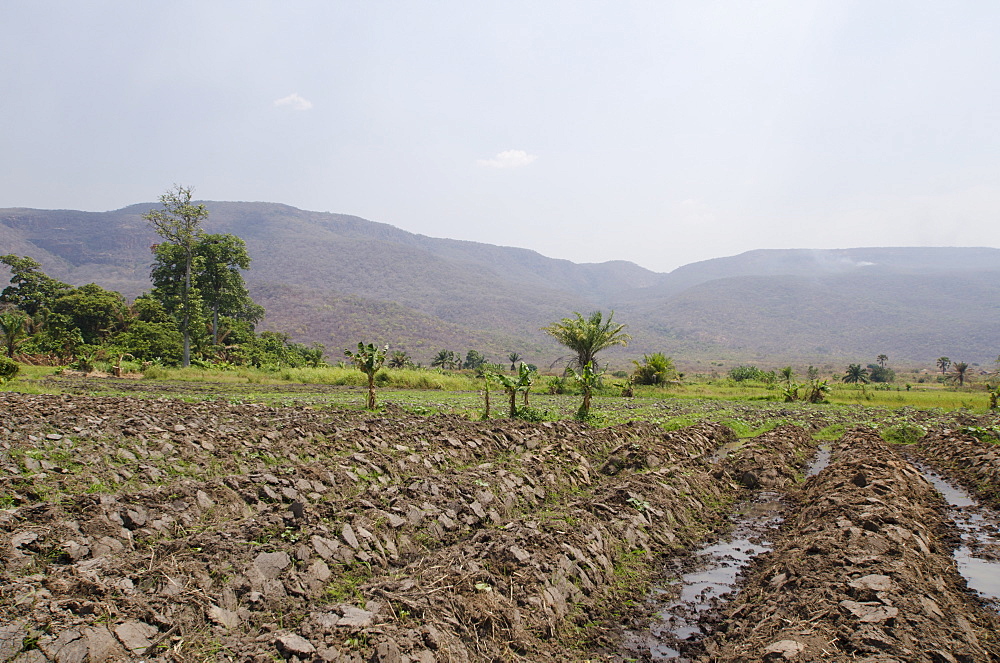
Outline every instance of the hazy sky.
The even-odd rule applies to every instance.
[[[524,247],[581,263],[626,259],[657,271],[757,248],[833,248],[863,246],[1000,246],[1000,2],[983,1],[651,1],[401,2],[354,1],[4,0],[0,10],[0,207],[65,208],[104,211],[155,199],[175,183],[193,186],[199,199],[279,202],[310,210],[349,213],[426,235]]]

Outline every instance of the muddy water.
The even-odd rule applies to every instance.
[[[662,661],[681,659],[683,648],[700,640],[708,633],[707,618],[725,606],[738,592],[740,574],[755,557],[771,549],[771,538],[783,520],[784,505],[778,492],[760,491],[753,500],[740,504],[730,518],[733,524],[731,531],[722,539],[698,549],[675,581],[653,590],[649,598],[656,613],[648,631],[628,631],[624,639],[625,648],[642,660]],[[807,468],[806,477],[817,474],[830,463],[831,444],[823,444]],[[715,464],[742,447],[744,439],[723,445],[706,459]]]
[[[656,614],[648,632],[631,631],[626,634],[625,645],[627,650],[645,660],[657,661],[678,659],[685,644],[696,642],[706,635],[705,617],[721,608],[738,591],[738,579],[741,572],[753,558],[771,548],[770,534],[780,525],[784,506],[776,492],[760,492],[753,500],[741,504],[731,517],[733,528],[725,538],[697,550],[678,578],[665,586],[654,589],[649,598],[656,607]]]
[[[942,495],[949,504],[949,516],[960,532],[962,544],[955,549],[954,557],[961,573],[969,586],[985,598],[996,609],[1000,610],[1000,514],[982,505],[967,492],[926,467],[917,464],[923,475]]]
[[[820,444],[816,455],[808,467],[806,473],[806,477],[810,477],[817,474],[829,465],[831,458],[831,453],[832,445],[829,443]]]
[[[705,457],[706,461],[711,464],[719,463],[732,453],[743,447],[745,443],[745,439],[737,439],[735,441],[724,443],[715,451],[711,454]]]

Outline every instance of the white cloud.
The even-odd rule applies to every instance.
[[[536,160],[538,156],[530,154],[523,150],[506,150],[499,153],[494,157],[490,159],[481,159],[476,162],[480,165],[496,168],[516,168],[525,166]]]
[[[293,93],[285,97],[274,101],[274,106],[290,106],[295,110],[304,111],[309,110],[314,106],[311,102],[303,98],[297,93]]]

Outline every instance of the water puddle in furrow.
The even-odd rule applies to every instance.
[[[924,476],[943,496],[949,505],[949,516],[960,532],[962,544],[954,551],[954,558],[969,587],[975,590],[991,604],[995,610],[1000,611],[1000,513],[982,505],[964,489],[953,484],[939,474],[920,464],[915,464]]]
[[[740,573],[757,556],[772,548],[772,536],[783,520],[784,504],[777,493],[762,490],[752,500],[740,504],[730,518],[734,528],[721,540],[704,546],[693,553],[692,557],[678,564],[679,577],[663,587],[654,588],[647,599],[655,606],[655,615],[648,631],[626,631],[623,641],[624,649],[641,660],[663,661],[679,659],[684,644],[696,642],[708,634],[705,617],[721,610],[737,593]],[[808,476],[818,473],[830,460],[829,445],[824,453],[822,447],[807,469]],[[734,442],[723,446],[707,459],[717,462],[741,446],[743,442]]]
[[[828,443],[824,443],[819,446],[816,455],[810,464],[805,475],[807,477],[814,476],[824,469],[830,464],[832,445]]]

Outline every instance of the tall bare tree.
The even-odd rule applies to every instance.
[[[201,225],[208,216],[208,211],[203,204],[194,205],[191,200],[193,188],[176,185],[159,197],[162,209],[149,212],[142,217],[150,222],[157,234],[165,240],[181,248],[184,255],[185,275],[181,298],[181,315],[180,328],[183,339],[183,350],[182,365],[186,367],[190,365],[190,339],[192,274],[192,265],[195,247],[202,234]]]

